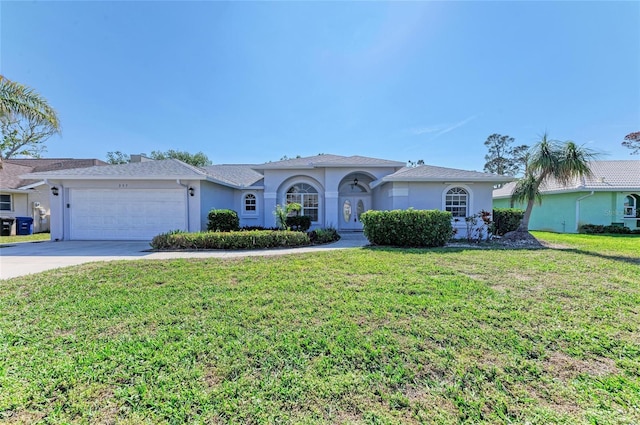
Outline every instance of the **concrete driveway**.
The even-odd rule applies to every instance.
[[[49,241],[0,245],[0,279],[6,279],[40,272],[57,268],[98,261],[185,258],[228,258],[252,256],[268,256],[310,252],[360,247],[367,245],[369,241],[360,233],[348,233],[342,235],[341,240],[335,243],[319,246],[284,249],[256,250],[242,251],[190,251],[152,252],[148,242],[123,241],[65,241],[55,242]]]

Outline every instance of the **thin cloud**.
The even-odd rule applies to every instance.
[[[454,124],[441,124],[429,126],[419,127],[409,129],[409,132],[411,135],[418,136],[426,134],[431,134],[435,133],[431,140],[435,139],[439,136],[443,135],[463,126],[477,118],[478,116],[474,115],[469,117]]]
[[[440,125],[438,126],[424,127],[414,128],[409,130],[409,132],[413,135],[419,135],[437,132],[437,131],[441,130],[442,126]]]
[[[465,125],[471,121],[477,118],[478,117],[474,115],[467,118],[459,122],[444,129],[437,133],[436,137],[447,133],[452,131]]]

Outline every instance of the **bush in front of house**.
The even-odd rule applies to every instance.
[[[601,234],[605,233],[612,234],[627,234],[636,233],[627,227],[610,225],[604,225],[586,224],[581,226],[578,232],[588,234]]]
[[[524,210],[513,208],[493,208],[493,222],[490,230],[493,235],[503,236],[504,234],[517,229],[524,215]]]
[[[310,237],[305,232],[260,230],[252,231],[226,232],[200,232],[196,233],[176,232],[169,232],[155,236],[151,242],[151,247],[158,250],[196,250],[219,249],[231,250],[254,249],[306,246],[310,244]]]
[[[452,217],[451,213],[438,210],[419,210],[410,209],[406,210],[381,211],[369,210],[362,214],[360,219],[364,226],[364,234],[372,244],[405,247],[431,247],[444,246],[453,235],[453,230],[451,222]]]
[[[285,221],[286,228],[291,230],[296,231],[306,232],[311,226],[311,217],[302,215],[303,216],[288,216]]]
[[[324,244],[334,242],[339,240],[340,236],[335,228],[316,229],[308,233],[311,243],[315,245],[320,244]]]
[[[207,230],[214,232],[227,232],[239,230],[239,219],[238,215],[235,211],[227,209],[211,209],[208,214],[208,219]]]

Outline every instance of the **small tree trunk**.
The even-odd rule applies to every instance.
[[[529,199],[522,219],[517,229],[516,228],[516,232],[528,232],[529,222],[532,211],[535,201],[534,199]]]

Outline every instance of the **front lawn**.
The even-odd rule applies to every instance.
[[[598,242],[585,247],[578,236],[553,242],[567,249],[514,250],[453,248],[424,250],[369,248],[263,258],[253,257],[234,260],[178,260],[95,263],[0,282],[0,422],[93,423],[426,423],[632,424],[640,422],[640,269],[631,250],[612,251],[606,236],[599,236],[608,252],[597,252]]]
[[[0,244],[4,244],[24,242],[45,241],[50,240],[50,233],[35,233],[37,234],[26,235],[4,236],[0,236]]]

